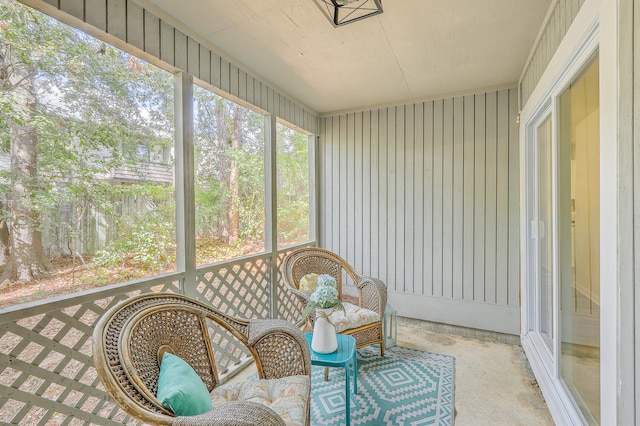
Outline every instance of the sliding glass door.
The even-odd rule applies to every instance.
[[[550,382],[575,409],[582,421],[589,424],[600,424],[600,191],[599,61],[597,55],[571,80],[570,84],[549,101],[548,105],[527,133],[527,193],[528,237],[526,262],[527,278],[527,337],[545,370]]]
[[[538,302],[538,315],[539,331],[549,351],[553,352],[553,344],[554,332],[553,327],[554,309],[553,305],[554,301],[553,280],[554,275],[553,258],[554,251],[553,246],[553,235],[554,225],[553,216],[552,159],[552,119],[549,115],[537,128],[536,142],[537,154],[537,236],[537,249],[538,259],[537,263],[538,285],[536,290]]]
[[[590,424],[599,424],[600,414],[600,246],[600,210],[599,171],[600,149],[598,61],[596,57],[559,97],[559,159],[558,163],[559,181],[559,232],[561,320],[561,354],[560,365],[561,377]]]

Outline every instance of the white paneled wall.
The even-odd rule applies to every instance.
[[[362,273],[378,277],[387,283],[391,303],[403,316],[515,334],[519,333],[519,186],[517,111],[517,88],[325,117],[320,121],[320,199],[321,245],[342,255]]]

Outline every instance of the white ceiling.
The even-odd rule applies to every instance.
[[[382,0],[384,13],[335,29],[312,0],[138,0],[141,4],[197,39],[207,41],[221,52],[245,66],[254,74],[272,83],[285,93],[319,113],[335,112],[414,99],[450,95],[517,82],[552,0]]]

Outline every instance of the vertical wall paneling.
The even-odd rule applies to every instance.
[[[281,96],[278,92],[274,90],[273,94],[274,96],[274,109],[278,114],[279,115],[287,110],[287,101],[284,96]]]
[[[83,4],[83,0],[60,0],[59,2],[61,10],[71,15],[82,19],[84,12]]]
[[[229,93],[237,97],[240,97],[239,86],[239,71],[238,67],[231,63],[230,62],[229,69]],[[281,111],[277,111],[275,114],[278,116],[282,116]]]
[[[221,57],[211,51],[210,58],[211,56],[210,73],[211,73],[210,80],[211,84],[217,87],[221,87]],[[254,86],[254,90],[261,91],[261,87],[259,84]],[[261,107],[263,107],[254,101],[254,105]],[[257,99],[261,99],[259,95]]]
[[[126,41],[126,10],[127,4],[126,0],[111,0],[107,2],[107,32],[111,35],[123,41]],[[76,17],[82,19],[81,15]]]
[[[362,261],[361,271],[366,275],[371,275],[372,241],[371,229],[372,217],[372,172],[371,138],[372,132],[371,111],[365,111],[362,114],[362,170],[361,178],[362,186],[362,192],[359,201],[362,207],[362,225],[361,229],[362,235],[362,240],[359,244],[361,245],[361,263]]]
[[[315,225],[316,232],[315,239],[320,246],[326,246],[325,236],[319,231],[325,228],[326,220],[326,210],[320,207],[322,203],[326,203],[326,185],[320,185],[320,176],[327,176],[326,169],[327,164],[326,149],[329,147],[325,144],[320,144],[319,141],[327,139],[327,133],[326,128],[327,122],[325,119],[319,129],[318,136],[314,141],[314,145],[316,148],[316,158],[317,170],[315,177],[314,185],[318,187],[317,193],[315,199],[315,204],[317,207],[316,227]]]
[[[175,30],[174,35],[174,53],[175,65],[180,69],[184,69],[186,72],[188,65],[188,58],[187,54],[188,40],[186,35],[180,31]]]
[[[425,173],[424,162],[424,103],[418,103],[414,105],[414,128],[414,146],[413,165],[414,169],[413,178],[413,211],[408,213],[412,214],[412,230],[410,230],[413,240],[413,246],[408,248],[412,254],[413,266],[412,281],[410,285],[406,287],[406,292],[420,293],[422,290],[424,267],[423,260],[424,232],[423,228],[424,222],[421,216],[424,208],[424,177]]]
[[[508,217],[509,223],[508,236],[508,283],[518,282],[520,278],[519,257],[520,238],[519,207],[519,192],[518,188],[520,171],[519,170],[519,157],[518,126],[517,122],[518,116],[518,97],[516,91],[510,91],[509,96],[509,156],[508,162],[509,166],[509,176],[508,193],[509,213]],[[507,288],[508,294],[508,303],[515,306],[519,304],[519,287],[514,287],[509,284]]]
[[[377,277],[381,276],[379,273],[379,238],[380,232],[379,215],[380,211],[379,206],[379,196],[380,192],[379,181],[380,162],[378,142],[379,144],[379,110],[370,111],[371,121],[371,128],[370,151],[371,160],[370,175],[371,179],[370,200],[371,221],[369,230],[371,237],[370,275]]]
[[[452,297],[458,299],[463,299],[463,273],[464,269],[463,244],[464,229],[463,214],[464,168],[464,99],[458,96],[454,100],[453,121],[454,119],[453,134],[453,212],[452,216],[453,220],[452,263],[452,278],[453,292]]]
[[[221,58],[220,70],[220,74],[221,80],[220,87],[224,92],[230,93],[231,82],[230,81],[230,65],[229,61],[224,58]],[[274,111],[273,105],[270,105],[269,111]]]
[[[354,185],[355,193],[353,194],[354,206],[354,221],[355,235],[353,240],[354,260],[354,265],[358,271],[363,271],[363,252],[365,248],[363,233],[364,218],[363,205],[364,190],[363,185],[363,176],[365,172],[363,164],[364,157],[363,146],[365,142],[363,136],[363,113],[358,111],[355,115],[354,130]]]
[[[433,165],[434,169],[433,176],[433,221],[432,225],[433,233],[433,238],[432,251],[433,260],[432,264],[433,270],[432,278],[433,282],[433,290],[432,295],[437,296],[443,296],[444,277],[443,270],[444,229],[443,212],[444,198],[443,193],[444,183],[443,164],[446,160],[444,153],[443,109],[444,101],[435,101],[434,105],[433,126],[434,124],[433,143]]]
[[[264,84],[261,84],[261,102],[260,107],[267,110],[271,110],[273,107],[269,105],[269,101],[270,97],[269,94],[270,90],[268,86]],[[222,66],[223,68],[222,57],[221,59],[221,76],[222,74]]]
[[[405,221],[406,198],[405,194],[406,182],[406,153],[408,149],[408,139],[405,133],[405,127],[407,116],[407,106],[400,106],[395,108],[395,144],[396,148],[395,189],[396,200],[395,205],[395,220],[389,225],[395,228],[395,253],[394,272],[395,289],[398,291],[404,291],[404,286],[406,275],[406,268],[408,265],[404,246],[406,238],[404,226]]]
[[[387,177],[389,173],[389,157],[387,151],[388,138],[387,121],[387,108],[382,108],[378,110],[378,129],[379,137],[378,142],[379,170],[378,177],[380,190],[378,194],[378,205],[379,217],[377,233],[379,237],[378,250],[378,261],[377,265],[379,269],[377,277],[386,281],[389,289],[387,261],[388,249],[388,236],[387,231],[389,222],[388,217],[389,193],[387,185]]]
[[[127,2],[127,12],[126,42],[139,49],[144,50],[144,33],[145,29],[144,24],[144,10],[138,5],[132,2]]]
[[[349,114],[346,131],[347,133],[346,143],[347,156],[345,189],[347,200],[347,226],[346,230],[347,234],[347,255],[355,264],[355,237],[356,231],[355,197],[356,190],[355,167],[355,134],[356,118],[360,113]]]
[[[319,176],[320,195],[319,210],[319,214],[321,218],[321,223],[319,239],[323,247],[329,248],[333,247],[333,232],[331,231],[333,206],[332,194],[333,188],[332,184],[333,172],[333,158],[332,154],[335,144],[327,144],[322,141],[334,139],[333,132],[333,119],[329,118],[321,121],[320,129],[321,128],[319,144],[320,151],[319,155],[322,166]]]
[[[434,219],[433,213],[434,177],[434,101],[425,103],[423,118],[424,150],[423,148],[424,158],[423,164],[424,168],[423,199],[422,215],[423,219],[423,256],[422,261],[424,266],[423,270],[422,285],[422,294],[427,295],[434,295],[433,280],[433,251],[434,231],[433,227]]]
[[[200,72],[200,45],[196,41],[189,37],[187,40],[187,72],[192,75],[200,79],[202,79]]]
[[[496,234],[497,226],[497,207],[496,203],[497,191],[497,92],[487,94],[486,101],[486,137],[485,178],[486,176],[485,187],[486,200],[485,209],[485,301],[492,303],[496,303],[496,275],[497,261],[496,257],[497,249],[497,238]]]
[[[238,97],[242,99],[247,99],[247,75],[244,71],[238,70]],[[300,121],[299,116],[296,120],[296,121]]]
[[[442,204],[442,293],[443,297],[453,297],[453,292],[453,195],[453,183],[454,179],[453,156],[454,142],[453,138],[454,122],[454,112],[453,105],[454,99],[450,98],[444,100],[443,113],[443,150],[442,173],[443,177]]]
[[[466,300],[473,300],[474,296],[474,217],[475,193],[474,189],[475,171],[475,102],[474,95],[464,96],[463,119],[463,163],[462,180],[463,184],[462,205],[463,214],[462,232],[463,236],[462,259],[462,298]],[[515,90],[513,92],[517,94]]]
[[[251,76],[247,74],[246,77],[246,100],[251,104],[255,104],[255,97],[254,78]],[[308,122],[305,118],[305,122],[303,124],[303,128],[308,128],[306,127],[308,124]],[[323,131],[321,130],[323,129],[319,129],[318,133]]]
[[[348,122],[351,118],[351,115],[345,115],[338,118],[339,127],[338,130],[339,140],[338,161],[336,164],[339,168],[338,195],[337,205],[338,215],[336,225],[339,231],[336,237],[338,243],[337,247],[340,253],[347,257],[348,243],[350,239],[348,233],[351,223],[348,219],[349,204],[347,194],[348,178],[348,151],[347,147],[348,141],[348,134],[347,132]],[[349,259],[353,262],[353,258]]]
[[[541,36],[532,50],[532,54],[519,83],[521,91],[521,106],[526,103],[563,38],[584,2],[584,0],[558,0],[553,2],[553,9],[548,18]]]
[[[211,52],[203,46],[199,46],[199,50],[198,54],[199,58],[199,78],[205,81],[211,81]]]
[[[331,183],[331,192],[329,196],[332,200],[331,220],[331,224],[328,229],[332,235],[331,242],[332,244],[329,248],[334,251],[340,252],[340,211],[341,207],[340,198],[340,182],[342,171],[340,161],[341,154],[340,151],[340,143],[332,144],[331,156],[332,158],[332,174],[330,179]],[[340,120],[345,118],[335,116],[332,120],[332,133],[335,141],[339,141],[341,137],[340,132]]]
[[[509,212],[508,205],[509,175],[508,173],[509,165],[509,94],[506,90],[498,93],[497,136],[497,151],[496,184],[497,188],[496,201],[497,210],[496,217],[496,302],[504,305],[508,304],[508,250],[509,246],[508,242]]]
[[[93,26],[102,31],[107,31],[107,23],[106,19],[107,15],[106,11],[107,5],[107,0],[85,0],[86,7],[85,14],[85,18],[86,23]]]
[[[414,265],[415,261],[414,246],[415,218],[410,212],[414,212],[415,194],[415,134],[416,129],[415,122],[415,104],[410,104],[405,107],[405,114],[404,135],[406,143],[405,149],[403,178],[404,180],[404,218],[401,223],[404,239],[402,257],[397,259],[397,264],[403,265],[400,269],[404,272],[404,277],[398,276],[398,280],[403,283],[403,291],[407,293],[414,293]]]
[[[160,35],[160,19],[150,13],[145,11],[144,18],[144,51],[157,58],[160,57],[161,42]]]
[[[333,202],[331,195],[332,193],[332,184],[331,179],[334,174],[332,169],[333,163],[332,151],[335,145],[333,144],[321,144],[320,160],[323,165],[321,172],[321,179],[323,183],[320,187],[321,192],[320,199],[320,208],[319,210],[322,222],[320,239],[324,247],[332,247],[333,243],[333,233],[330,231],[332,222]],[[333,119],[326,119],[321,127],[325,131],[320,133],[321,140],[333,140]]]
[[[175,43],[174,28],[165,22],[161,20],[160,27],[160,54],[159,59],[167,63],[171,64],[175,63]]]
[[[486,94],[477,94],[475,98],[475,179],[474,198],[475,196],[474,210],[474,300],[484,301],[485,285],[485,233],[486,195],[485,180],[486,182],[486,119],[485,115],[486,109]]]
[[[266,98],[267,102],[266,104],[268,109],[275,112],[276,108],[275,93],[273,89],[269,87],[268,89],[267,87],[267,94]],[[223,64],[222,68],[223,78],[224,80],[225,67]],[[225,68],[228,68],[228,64],[227,62],[227,67]]]
[[[290,100],[288,100],[291,112],[291,115],[295,118],[296,122],[300,122],[304,123],[304,113],[302,109],[299,105],[297,105]]]
[[[396,160],[399,141],[396,140],[396,107],[391,107],[387,109],[387,168],[387,223],[382,225],[387,228],[387,247],[388,255],[386,258],[387,270],[387,274],[386,278],[389,288],[396,290],[396,251],[397,247],[396,232],[396,213],[398,205],[397,189],[396,185],[397,173],[397,167]]]
[[[516,88],[505,90],[339,115],[320,119],[324,130],[321,136],[326,163],[322,169],[321,185],[325,202],[321,205],[323,221],[323,245],[341,254],[360,271],[383,279],[388,286],[390,302],[405,316],[517,334],[519,330],[519,309],[517,297],[519,282],[518,236],[519,232],[518,136],[516,122],[518,93]]]

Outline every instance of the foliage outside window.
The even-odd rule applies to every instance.
[[[264,167],[264,117],[258,114],[199,86],[194,86],[194,122],[195,164],[196,256],[198,265],[213,263],[252,253],[259,253],[265,250],[264,240],[265,218],[264,190],[265,186]]]
[[[175,214],[173,168],[173,79],[171,74],[12,0],[0,1],[0,306],[158,274],[175,269]]]
[[[277,191],[278,208],[277,212],[278,238],[278,246],[281,247],[309,241],[310,196],[309,189],[309,166],[308,135],[282,124],[278,123],[276,127],[277,137]]]

